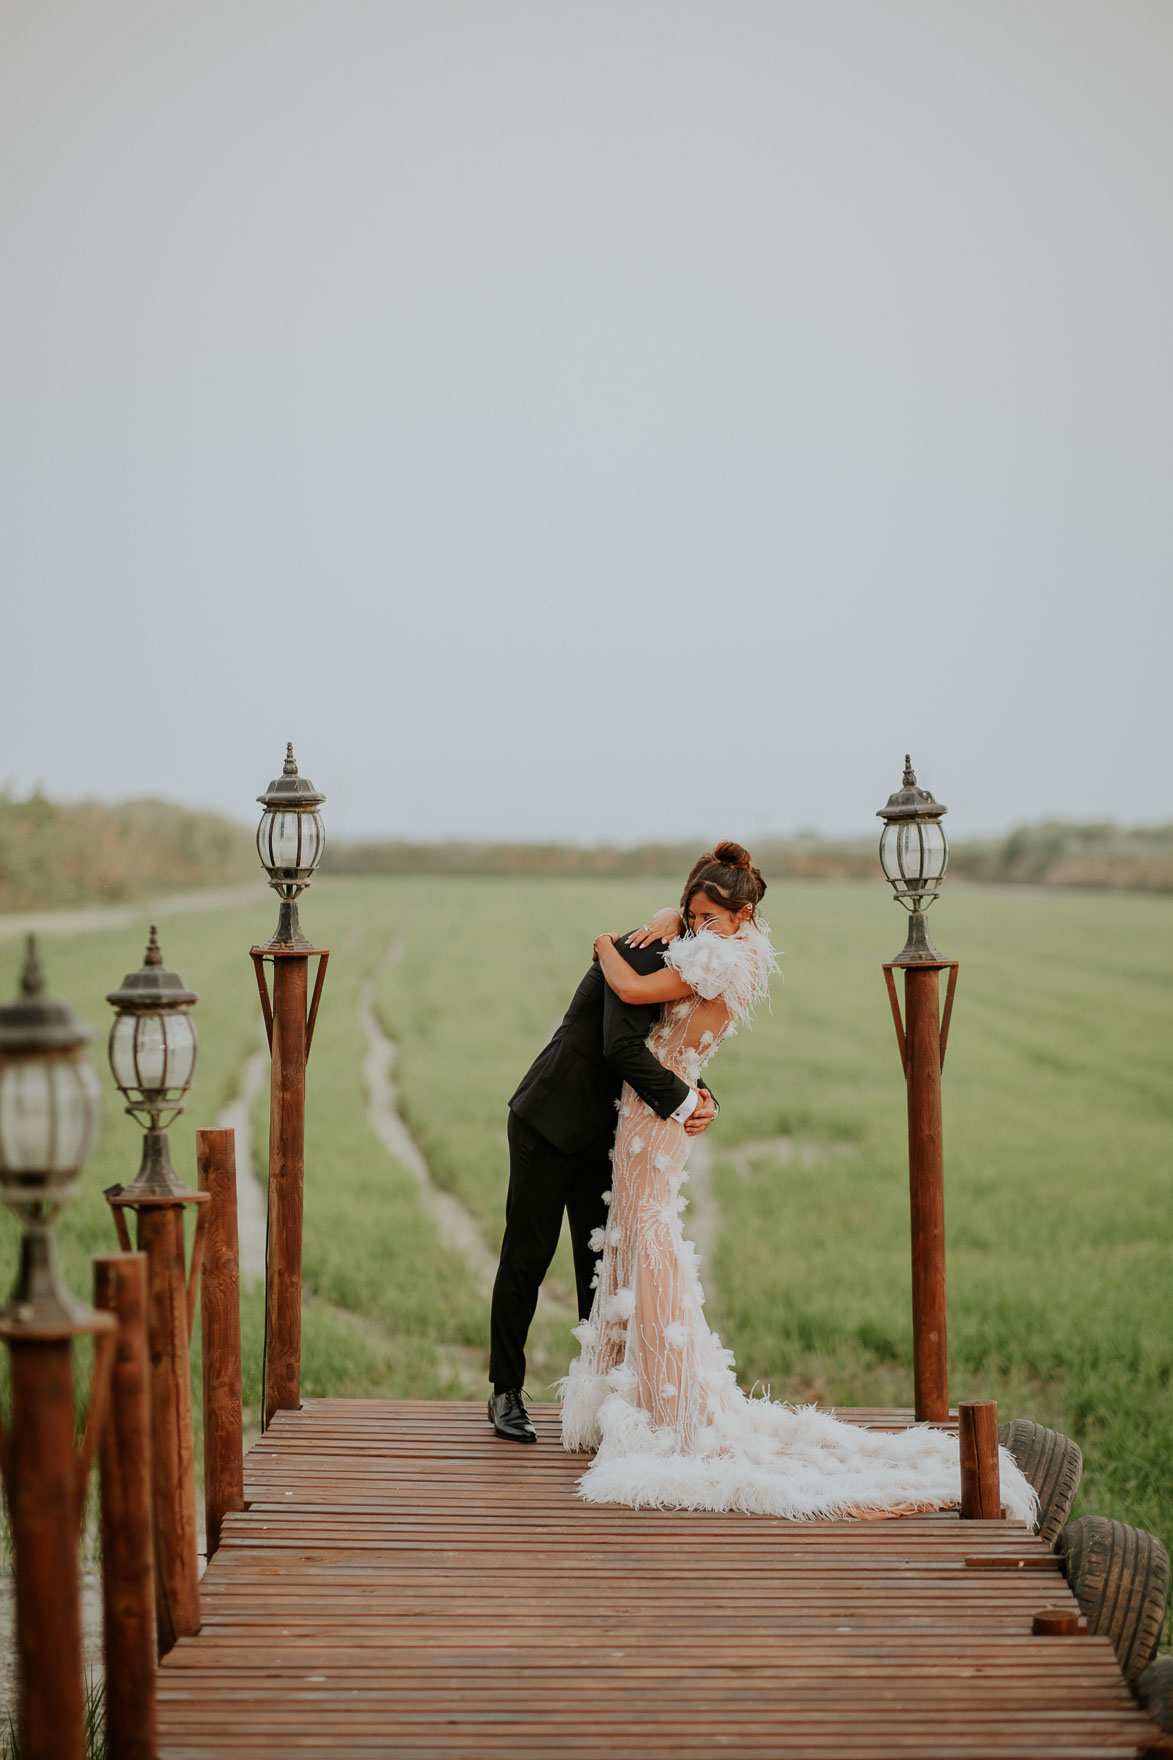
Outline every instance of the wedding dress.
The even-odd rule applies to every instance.
[[[595,1459],[578,1483],[587,1501],[712,1510],[742,1510],[795,1518],[890,1514],[955,1506],[961,1494],[957,1437],[924,1425],[891,1434],[840,1422],[823,1410],[744,1395],[735,1381],[733,1356],[706,1325],[696,1249],[682,1232],[689,1138],[680,1124],[661,1118],[625,1084],[621,1094],[607,1226],[591,1236],[591,1248],[600,1254],[591,1316],[573,1330],[582,1351],[561,1384],[563,1446],[571,1451],[596,1450]],[[776,961],[766,925],[758,919],[727,938],[708,932],[674,940],[663,956],[690,987],[691,995],[665,1007],[646,1043],[660,1061],[693,1086],[709,1058],[765,994]],[[1002,1501],[1011,1515],[1032,1522],[1037,1506],[1035,1492],[1004,1449],[1000,1453]]]

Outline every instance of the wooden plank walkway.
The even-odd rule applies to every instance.
[[[227,1518],[224,1539],[202,1582],[204,1629],[172,1651],[159,1676],[160,1760],[200,1760],[212,1756],[500,1756],[710,1756],[932,1760],[1088,1760],[1134,1754],[1156,1731],[1129,1695],[1106,1638],[1032,1638],[1031,1615],[1043,1605],[1074,1607],[1052,1556],[1017,1523],[962,1522],[952,1513],[877,1522],[793,1523],[761,1517],[591,1507],[577,1498],[573,1483],[584,1462],[560,1451],[555,1407],[534,1407],[540,1442],[525,1448],[495,1441],[478,1404],[321,1400],[279,1417],[246,1459],[247,1511]],[[908,1413],[840,1413],[897,1427]]]

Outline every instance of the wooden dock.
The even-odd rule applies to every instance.
[[[533,1407],[540,1442],[527,1448],[494,1440],[480,1404],[321,1400],[279,1415],[246,1459],[246,1511],[227,1517],[222,1543],[202,1582],[203,1630],[177,1644],[159,1673],[160,1760],[236,1755],[454,1757],[738,1756],[740,1760],[914,1760],[1095,1760],[1139,1752],[1157,1733],[1131,1698],[1106,1637],[1031,1637],[1031,1616],[1044,1606],[1075,1608],[1053,1556],[1017,1522],[963,1522],[951,1513],[876,1522],[811,1522],[587,1506],[573,1484],[584,1463],[559,1449],[556,1407]],[[911,1421],[908,1413],[839,1413],[891,1428]]]

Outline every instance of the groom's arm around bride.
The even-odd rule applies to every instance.
[[[682,1123],[693,1092],[682,1078],[660,1064],[644,1042],[660,1016],[660,1005],[624,1003],[608,986],[596,961],[581,980],[564,1018],[523,1079],[509,1102],[511,1111],[565,1153],[573,1153],[592,1141],[601,1131],[614,1136],[614,1107],[624,1080],[662,1118],[680,1113]],[[663,970],[662,949],[631,947],[623,937],[615,943],[619,952],[639,975],[650,975]]]

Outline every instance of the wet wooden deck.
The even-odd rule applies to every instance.
[[[224,1540],[202,1583],[203,1631],[175,1648],[159,1675],[160,1755],[166,1760],[232,1755],[351,1756],[694,1756],[956,1760],[1130,1756],[1156,1733],[1126,1689],[1106,1638],[1032,1638],[1031,1615],[1042,1606],[1074,1606],[1052,1557],[1020,1524],[962,1522],[951,1513],[870,1523],[791,1523],[760,1517],[600,1508],[578,1500],[573,1483],[581,1464],[558,1447],[556,1408],[534,1407],[540,1442],[525,1448],[494,1440],[479,1405],[324,1400],[280,1416],[246,1459],[247,1511],[227,1518]],[[860,1421],[906,1424],[908,1413],[840,1413]]]

